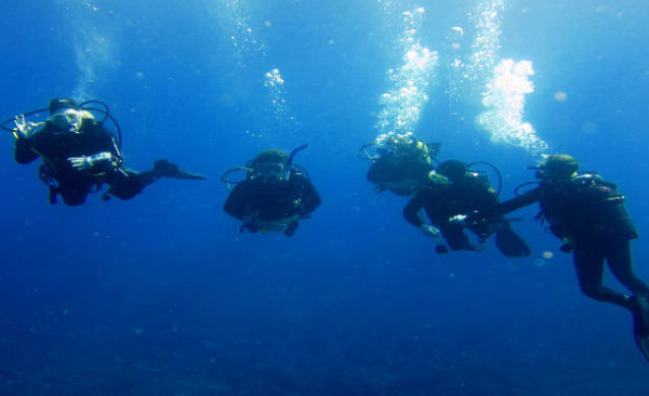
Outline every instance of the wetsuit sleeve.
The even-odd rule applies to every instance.
[[[497,213],[503,215],[509,213],[538,201],[540,198],[540,186],[527,192],[522,195],[501,203],[497,207]]]
[[[403,214],[404,218],[411,224],[419,229],[425,222],[420,218],[419,212],[424,206],[424,199],[421,194],[417,194],[411,198],[409,202],[404,209]]]
[[[33,138],[21,137],[23,138],[18,138],[15,142],[14,159],[20,164],[26,164],[32,162],[38,158],[38,154],[32,150],[34,146]]]

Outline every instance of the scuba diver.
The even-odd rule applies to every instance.
[[[309,214],[321,205],[321,198],[312,184],[307,171],[302,167],[293,163],[293,158],[296,153],[308,146],[304,145],[296,149],[289,155],[283,151],[275,149],[267,149],[262,151],[244,167],[234,167],[222,175],[221,180],[226,183],[230,193],[224,205],[225,212],[243,222],[239,232],[247,230],[253,233],[259,232],[268,233],[275,231],[283,231],[285,236],[290,237],[294,235],[300,220],[310,218]],[[246,178],[239,182],[228,180],[229,173],[240,170],[246,171]],[[237,184],[233,189],[230,184]]]
[[[8,120],[2,123],[3,129],[13,132],[15,139],[14,159],[21,164],[28,164],[40,157],[42,161],[39,171],[39,178],[49,186],[49,199],[52,204],[56,203],[58,194],[62,197],[65,204],[69,206],[77,206],[84,203],[89,192],[98,192],[104,183],[110,186],[102,198],[107,201],[112,196],[125,200],[130,199],[139,193],[148,185],[163,177],[196,180],[204,180],[203,176],[186,172],[167,160],[162,159],[155,162],[154,169],[140,173],[124,167],[121,149],[121,134],[119,126],[109,113],[108,107],[100,101],[89,101],[78,104],[70,98],[57,98],[50,101],[49,108],[35,110]],[[48,111],[50,116],[43,122],[37,123],[26,121],[26,117]],[[111,119],[118,133],[117,137],[103,125],[106,119]],[[93,113],[102,115],[103,119],[97,120]],[[91,107],[96,104],[102,105],[103,109]],[[14,123],[12,129],[7,125]]]
[[[400,196],[411,196],[423,184],[428,183],[428,175],[434,168],[432,163],[441,147],[441,143],[426,144],[417,138],[410,132],[403,134],[397,134],[390,132],[378,137],[377,141],[366,144],[360,149],[358,154],[360,158],[368,160],[372,162],[367,174],[367,179],[376,186],[374,190],[381,193],[387,189]],[[376,149],[376,155],[372,155],[367,149],[374,145]]]
[[[498,196],[500,192],[495,190],[490,184],[486,176],[471,170],[471,166],[479,163],[468,164],[457,160],[449,160],[440,164],[437,169],[430,174],[428,184],[417,191],[405,208],[403,214],[407,221],[424,232],[424,234],[437,240],[442,234],[448,245],[437,243],[436,251],[441,254],[448,252],[448,246],[452,250],[482,251],[484,246],[473,246],[463,228],[468,228],[478,237],[481,244],[491,235],[495,233],[497,247],[506,257],[522,257],[532,254],[526,242],[514,232],[509,221],[502,216],[493,217],[490,221],[467,225],[464,221],[471,213],[493,210],[499,203]],[[432,224],[427,224],[418,214],[423,207]],[[494,168],[497,173],[500,179],[500,173]]]
[[[494,210],[474,215],[469,220],[479,223],[493,216],[500,216],[536,202],[540,204],[541,211],[535,218],[542,223],[547,222],[552,233],[563,241],[560,250],[573,254],[574,265],[582,292],[587,296],[596,300],[615,304],[630,310],[634,317],[634,334],[636,342],[644,356],[649,360],[649,305],[647,301],[649,286],[633,272],[630,246],[630,241],[638,237],[637,230],[624,205],[625,197],[618,192],[615,184],[606,181],[595,172],[578,172],[580,165],[577,160],[568,155],[549,155],[539,166],[529,168],[537,170],[536,177],[541,181],[522,184],[516,189],[517,197],[502,203]],[[615,277],[635,295],[629,296],[604,286],[603,279],[605,261]],[[518,191],[521,187],[536,183],[538,186],[520,195]]]

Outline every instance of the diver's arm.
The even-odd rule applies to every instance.
[[[73,168],[79,171],[88,171],[93,173],[100,172],[108,172],[117,170],[122,165],[122,156],[114,137],[110,131],[103,127],[94,123],[89,126],[87,133],[99,133],[101,151],[86,156],[70,157],[67,160]],[[91,130],[96,128],[96,132]]]
[[[465,218],[460,220],[465,224],[476,224],[484,222],[492,222],[498,219],[501,219],[504,215],[536,202],[540,199],[541,188],[537,187],[519,196],[494,206],[478,208],[475,212],[470,214]]]
[[[503,215],[514,211],[538,201],[540,199],[541,187],[537,187],[521,195],[507,201],[500,203],[496,208],[497,214]]]
[[[403,214],[404,217],[409,223],[418,228],[421,228],[421,226],[427,224],[420,218],[419,211],[423,208],[424,204],[423,199],[417,195],[411,199],[404,209]]]
[[[67,159],[70,165],[75,169],[79,171],[90,171],[94,173],[99,172],[106,172],[114,170],[118,167],[118,158],[114,157],[111,152],[105,151],[90,156],[70,157]]]
[[[32,162],[39,157],[38,151],[34,150],[36,143],[35,139],[39,136],[39,132],[42,132],[48,125],[44,123],[40,123],[26,122],[24,115],[20,115],[15,117],[14,137],[16,138],[15,144],[14,157],[19,164],[26,164]]]
[[[17,163],[21,164],[25,164],[30,163],[37,159],[40,156],[33,150],[34,146],[34,142],[32,138],[25,138],[21,137],[16,140],[15,143],[14,157]]]
[[[422,220],[419,214],[420,210],[424,207],[424,198],[420,197],[419,194],[412,198],[411,198],[408,204],[404,209],[403,213],[404,217],[409,223],[418,228],[427,236],[433,238],[437,241],[441,237],[441,233],[439,229],[432,225],[428,224]]]
[[[104,136],[105,140],[105,150],[92,155],[81,157],[71,157],[67,159],[75,169],[82,171],[88,170],[94,172],[108,172],[117,170],[122,165],[122,157],[120,151],[114,138],[110,132],[106,131],[109,136]]]

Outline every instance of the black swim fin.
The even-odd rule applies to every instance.
[[[510,222],[505,220],[500,228],[496,232],[496,236],[495,241],[498,248],[506,257],[526,257],[531,255],[531,250],[525,241],[519,235],[515,233],[510,224]]]
[[[202,175],[188,172],[181,169],[175,164],[172,163],[166,159],[162,159],[154,162],[154,169],[160,173],[162,177],[181,179],[192,180],[204,180],[207,178]]]
[[[645,358],[649,361],[649,303],[646,297],[639,295],[637,295],[630,298],[630,309],[634,318],[634,337],[637,345]]]

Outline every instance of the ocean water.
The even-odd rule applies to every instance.
[[[145,171],[159,158],[168,158],[184,168],[207,175],[208,181],[160,180],[131,201],[103,201],[93,193],[83,207],[50,205],[34,164],[23,166],[13,162],[13,138],[8,131],[0,143],[0,178],[3,182],[0,281],[0,395],[265,395],[459,395],[576,396],[649,395],[648,364],[634,345],[630,313],[589,299],[580,293],[570,256],[558,251],[559,242],[533,220],[537,207],[517,211],[515,227],[534,249],[530,258],[505,259],[490,240],[485,251],[436,255],[432,241],[402,219],[405,198],[374,192],[365,177],[369,164],[356,156],[357,149],[384,133],[412,132],[427,142],[442,141],[441,160],[489,161],[504,174],[503,199],[512,198],[515,186],[534,179],[527,166],[536,164],[544,153],[568,153],[620,186],[642,238],[632,243],[637,273],[649,280],[649,254],[643,237],[649,233],[649,196],[645,187],[649,77],[649,10],[642,1],[622,0],[513,0],[403,1],[229,0],[145,1],[27,0],[1,3],[0,115],[2,119],[45,106],[53,96],[103,100],[121,125],[127,165]],[[324,203],[293,237],[239,233],[239,223],[221,211],[228,192],[218,177],[232,166],[242,165],[263,148],[291,149],[309,143],[295,161],[308,169]],[[608,272],[606,283],[623,290]]]

